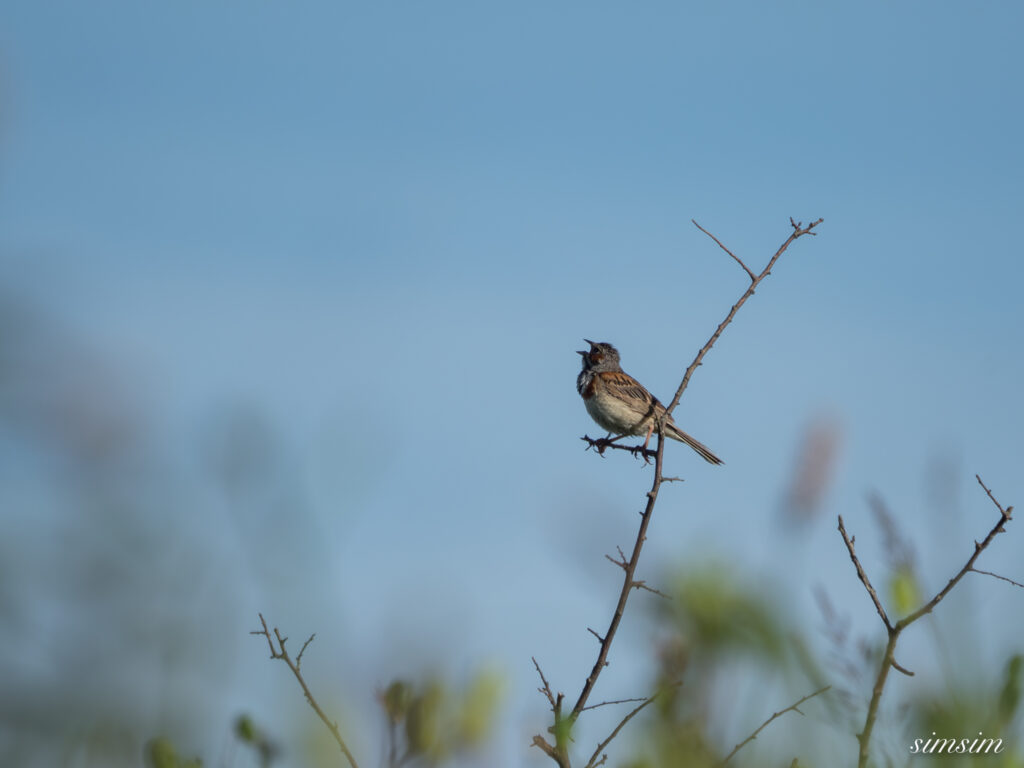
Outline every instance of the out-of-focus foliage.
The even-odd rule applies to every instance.
[[[280,751],[279,747],[266,733],[263,728],[258,727],[249,715],[241,715],[235,719],[234,734],[239,742],[250,747],[257,757],[261,768],[269,768]]]
[[[270,768],[280,753],[278,746],[268,737],[263,729],[257,726],[249,715],[241,715],[236,718],[233,729],[235,744],[251,749],[252,761],[239,758],[235,749],[231,749],[231,757],[224,756],[217,762],[226,766],[257,765],[261,768]],[[151,739],[145,746],[144,755],[146,768],[203,768],[204,761],[197,757],[186,758],[181,756],[171,739],[162,736]]]
[[[502,684],[500,677],[492,672],[480,672],[464,687],[454,690],[439,678],[433,677],[418,685],[404,680],[395,680],[378,696],[388,725],[388,765],[394,766],[410,764],[439,765],[455,757],[478,749],[487,742],[494,728]]]
[[[769,662],[782,662],[787,650],[787,631],[771,594],[760,594],[737,582],[735,571],[721,564],[712,564],[688,571],[675,577],[671,600],[659,604],[667,627],[689,647],[694,662],[703,668],[721,656],[730,657],[743,654]]]
[[[893,571],[888,580],[889,603],[893,606],[895,617],[900,618],[909,614],[920,607],[923,601],[921,591],[914,571],[911,567],[904,565]]]
[[[173,744],[166,738],[160,737],[152,740],[147,744],[145,754],[147,768],[202,768],[203,762],[198,758],[192,758],[186,759],[179,756]]]
[[[734,570],[715,563],[692,567],[674,576],[671,600],[658,601],[656,633],[661,637],[657,686],[660,693],[651,709],[654,713],[641,728],[642,734],[633,759],[626,764],[633,768],[717,766],[730,751],[721,740],[722,726],[737,726],[736,719],[748,717],[739,700],[730,703],[729,687],[752,681],[779,692],[776,696],[790,699],[774,708],[780,710],[824,684],[825,676],[817,670],[801,639],[794,634],[787,610],[767,585],[754,586],[744,583]],[[807,712],[822,712],[822,701],[812,700],[805,705]],[[735,765],[743,765],[747,755],[741,751],[735,759]],[[737,743],[761,723],[750,720],[748,733],[736,739]],[[761,720],[773,714],[767,710]],[[721,722],[727,716],[732,722]]]
[[[192,731],[210,713],[198,691],[223,683],[224,661],[232,652],[200,640],[194,626],[216,636],[230,610],[214,587],[227,581],[207,555],[203,538],[187,516],[174,472],[154,444],[142,396],[131,386],[131,378],[33,307],[0,294],[0,509],[4,531],[0,541],[0,639],[12,652],[0,657],[0,764],[29,768],[58,765],[139,765],[147,735],[157,729],[178,735]],[[188,605],[188,622],[182,621],[182,605]]]

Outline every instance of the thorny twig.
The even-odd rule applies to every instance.
[[[272,635],[262,614],[260,612],[261,630],[251,631],[250,634],[266,637],[270,650],[272,659],[279,659],[285,662],[299,683],[308,702],[331,733],[343,753],[353,768],[358,768],[358,764],[341,736],[337,723],[328,719],[308,687],[300,671],[301,659],[303,654],[316,635],[312,635],[306,640],[294,662],[284,646],[289,638],[281,636],[279,630],[275,627]],[[277,642],[276,648],[274,642],[275,638]]]
[[[1005,531],[1004,525],[1011,519],[1013,507],[1004,508],[977,474],[977,481],[1000,512],[999,519],[981,543],[974,541],[974,550],[964,565],[934,597],[913,612],[894,623],[890,622],[854,551],[854,539],[847,535],[840,515],[839,529],[858,574],[870,596],[886,628],[888,639],[873,688],[863,728],[857,736],[859,745],[858,756],[858,768],[866,768],[871,738],[878,714],[879,706],[890,668],[894,668],[906,674],[912,674],[897,663],[894,658],[896,645],[902,631],[926,614],[931,613],[949,592],[956,586],[966,573],[974,570],[974,564],[983,551],[991,544],[996,535]]]
[[[673,688],[678,686],[682,683],[677,682],[657,692],[651,696],[641,699],[629,699],[623,701],[640,701],[641,703],[626,715],[613,730],[606,739],[599,744],[591,756],[585,768],[595,768],[603,764],[607,761],[607,754],[602,754],[607,745],[614,739],[625,725],[669,688]]]
[[[756,738],[759,733],[773,721],[788,712],[793,711],[803,715],[803,713],[797,708],[803,703],[829,690],[832,685],[828,685],[812,693],[805,696],[793,704],[780,711],[774,713],[766,720],[752,733],[745,739],[735,745],[733,749],[719,765],[723,766],[729,762],[741,748]]]

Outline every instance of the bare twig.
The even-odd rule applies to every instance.
[[[670,596],[655,588],[651,587],[643,580],[637,580],[632,583],[633,588],[645,590],[666,599],[671,599]]]
[[[545,695],[550,704],[553,715],[553,724],[547,730],[554,735],[555,742],[552,746],[543,736],[536,734],[531,743],[541,749],[562,768],[571,768],[568,753],[567,745],[571,724],[567,723],[562,714],[562,706],[564,699],[564,693],[554,694],[544,674],[535,658],[531,657],[543,685],[538,690]]]
[[[628,722],[641,711],[659,697],[666,689],[662,689],[651,696],[643,699],[634,699],[626,701],[641,701],[641,703],[624,717],[606,739],[599,744],[590,758],[585,768],[594,768],[606,762],[607,758],[606,754],[602,756],[602,752]],[[672,688],[679,686],[681,683],[677,682],[668,687]]]
[[[313,639],[313,635],[305,642],[297,658],[293,661],[285,647],[288,637],[282,637],[278,629],[274,628],[272,637],[265,620],[260,612],[259,616],[263,630],[250,631],[251,635],[266,636],[272,659],[279,659],[285,662],[299,683],[308,702],[333,736],[352,768],[358,768],[358,764],[341,736],[337,723],[329,720],[312,694],[300,671],[299,664],[302,655]],[[274,643],[275,637],[277,642],[276,649]]]
[[[838,527],[860,580],[865,587],[873,603],[887,630],[892,631],[892,624],[889,619],[884,608],[881,603],[877,593],[857,557],[854,547],[854,540],[849,537],[846,531],[841,514],[838,518]]]
[[[586,450],[595,449],[599,455],[604,455],[604,451],[609,448],[617,450],[627,451],[631,453],[636,457],[641,457],[647,460],[655,457],[655,450],[651,449],[645,449],[642,444],[632,445],[624,445],[616,442],[612,442],[607,438],[601,438],[593,439],[586,435],[580,438],[580,439],[588,444]]]
[[[543,685],[543,687],[537,689],[542,693],[544,693],[553,709],[555,705],[555,698],[550,686],[535,657],[531,657]]]
[[[987,575],[1006,582],[1018,587],[1024,588],[1024,584],[1018,582],[1001,575],[988,571],[978,569],[972,567],[970,571],[980,574]]]
[[[723,250],[739,264],[745,271],[753,282],[757,280],[755,274],[748,268],[746,264],[721,242],[716,236],[709,232],[693,219],[690,219],[692,223],[715,242]]]
[[[890,662],[891,666],[899,672],[909,677],[913,677],[915,674],[914,672],[907,669],[895,661],[895,659],[891,659]]]
[[[624,569],[628,568],[628,562],[622,549],[617,546],[617,550],[619,554],[619,559],[617,560],[606,553],[605,558],[610,562]]]
[[[747,744],[755,739],[761,731],[776,719],[788,712],[793,711],[803,715],[803,713],[797,708],[803,703],[829,690],[832,686],[828,685],[812,693],[805,696],[793,704],[786,708],[774,713],[766,720],[752,733],[745,739],[735,745],[733,749],[719,765],[724,766],[734,757],[737,752]]]
[[[305,642],[296,657],[295,661],[295,665],[296,669],[301,669],[301,663],[302,657],[310,643],[315,639],[315,633],[313,633]]]
[[[584,707],[584,711],[595,709],[605,706],[627,703],[644,702],[648,701],[648,697],[640,697],[636,698],[630,698],[612,701],[606,701]]]
[[[981,479],[980,475],[976,474],[976,479],[980,486],[983,488],[990,499],[1004,517],[1008,519],[1012,515],[1013,505],[1005,509],[1003,507],[994,496],[992,492]]]
[[[538,734],[533,737],[532,744],[542,750],[562,768],[569,768],[568,758],[560,755],[556,748],[549,744],[543,737]]]
[[[1013,507],[1004,508],[977,474],[976,479],[1000,512],[1000,518],[981,543],[974,541],[974,550],[965,564],[938,593],[918,609],[893,624],[889,621],[868,578],[854,553],[853,544],[854,539],[847,536],[841,516],[839,520],[839,528],[861,580],[870,595],[885,625],[888,637],[886,646],[872,691],[863,729],[857,736],[859,745],[858,768],[865,768],[869,755],[870,741],[877,718],[881,697],[887,680],[889,669],[893,668],[907,675],[913,675],[895,661],[895,649],[901,632],[923,616],[931,613],[950,591],[956,586],[966,573],[976,570],[974,564],[983,551],[991,544],[996,535],[1005,531],[1004,525],[1011,519]]]
[[[1013,507],[1003,508],[982,481],[980,477],[976,475],[976,479],[999,510],[1001,516],[999,520],[981,543],[975,542],[975,549],[963,567],[930,601],[913,613],[898,622],[897,627],[901,630],[922,616],[931,612],[946,595],[951,591],[967,572],[973,569],[973,565],[980,555],[991,543],[997,534],[1005,532],[1003,525],[1011,519]]]

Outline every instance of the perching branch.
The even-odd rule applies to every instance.
[[[759,733],[773,721],[788,712],[793,711],[803,716],[803,714],[798,707],[805,702],[829,690],[832,685],[828,685],[812,693],[807,695],[788,707],[784,709],[774,713],[766,720],[752,733],[745,739],[735,745],[733,749],[720,764],[720,766],[726,765],[735,755],[744,746],[755,739]]]
[[[647,531],[662,481],[661,479],[665,441],[659,432],[655,458],[654,477],[651,488],[647,495],[647,503],[641,515],[641,521],[630,559],[615,563],[621,566],[625,573],[618,601],[609,626],[603,637],[597,659],[569,716],[571,723],[575,721],[586,706],[587,700],[601,672],[607,664],[607,658],[615,635],[623,616],[628,598],[637,583],[634,577]]]
[[[272,659],[280,659],[284,661],[298,681],[308,702],[331,733],[342,752],[348,760],[352,768],[358,768],[358,764],[342,738],[337,723],[328,719],[309,689],[300,671],[301,659],[303,654],[316,635],[312,635],[306,641],[293,662],[285,647],[288,637],[282,637],[278,629],[274,628],[272,637],[265,620],[260,612],[259,616],[263,630],[250,631],[250,634],[266,636]],[[276,637],[277,647],[273,644]]]
[[[894,656],[897,643],[902,631],[926,614],[931,613],[949,592],[956,586],[966,573],[976,570],[974,564],[983,551],[991,544],[997,534],[1005,532],[1004,526],[1011,518],[1013,506],[1004,509],[978,475],[976,479],[1000,512],[999,519],[982,542],[974,541],[974,550],[965,564],[938,593],[918,609],[894,623],[890,622],[875,592],[854,551],[854,539],[847,536],[841,515],[839,519],[839,529],[859,576],[874,604],[887,630],[888,639],[873,688],[863,728],[857,737],[859,743],[858,768],[864,768],[867,764],[871,737],[877,718],[880,701],[887,679],[890,667],[906,674],[912,674],[896,663]]]
[[[603,635],[589,629],[600,643],[597,658],[570,713],[562,718],[560,707],[553,705],[555,724],[548,730],[555,734],[557,742],[553,745],[540,735],[534,737],[533,744],[539,747],[563,768],[569,768],[568,739],[559,740],[564,725],[570,730],[582,712],[588,709],[587,702],[602,671],[608,664],[608,656],[618,628],[622,619],[629,596],[637,588],[659,593],[634,576],[662,482],[680,480],[662,475],[665,441],[659,423],[657,447],[652,451],[641,446],[624,446],[616,443],[617,438],[594,440],[588,437],[582,438],[602,455],[607,448],[632,451],[634,456],[642,455],[645,461],[654,458],[654,475],[631,554],[629,559],[620,551],[620,560],[609,559],[624,570],[624,575],[619,597],[607,630]],[[707,234],[746,271],[752,281],[701,349],[686,371],[672,401],[667,410],[668,415],[678,403],[696,369],[743,305],[792,242],[805,234],[814,234],[813,229],[823,221],[819,219],[805,227],[800,223],[790,219],[793,231],[771,258],[760,274],[756,275],[715,237],[694,222],[697,227]],[[652,697],[632,711],[597,749],[586,766],[590,768],[603,762],[595,762],[602,751],[628,721],[654,699]],[[551,701],[551,692],[545,681],[544,693]]]
[[[621,445],[613,441],[618,438],[601,438],[593,439],[586,435],[580,439],[588,443],[586,450],[595,449],[599,455],[603,456],[605,450],[609,448],[631,452],[635,456],[642,456],[646,461],[655,456],[655,450],[651,449],[646,449],[641,445]]]

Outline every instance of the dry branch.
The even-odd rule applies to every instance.
[[[797,708],[803,703],[829,690],[832,685],[828,685],[812,693],[807,695],[788,707],[784,709],[774,713],[766,720],[752,733],[745,739],[735,745],[733,749],[720,764],[722,766],[726,765],[735,755],[744,746],[755,739],[759,733],[773,721],[788,712],[793,711],[803,715],[803,713]]]
[[[918,609],[894,623],[890,622],[871,584],[854,551],[854,538],[848,537],[840,515],[839,520],[839,529],[861,581],[867,590],[886,629],[888,637],[886,646],[874,684],[863,728],[857,736],[859,746],[858,755],[858,768],[866,768],[871,738],[877,718],[880,702],[888,676],[889,669],[893,668],[905,674],[912,674],[895,661],[895,649],[901,632],[923,616],[931,613],[950,591],[956,586],[966,573],[976,570],[973,565],[984,550],[991,544],[997,534],[1005,532],[1004,526],[1011,518],[1013,507],[1004,508],[977,474],[977,481],[1000,512],[1000,517],[982,542],[974,541],[974,550],[963,566],[940,591]]]
[[[299,683],[308,702],[328,729],[344,754],[352,768],[358,768],[358,764],[341,736],[337,723],[328,718],[312,694],[300,671],[301,657],[316,635],[311,635],[305,642],[294,662],[285,648],[288,637],[282,637],[276,626],[273,631],[273,638],[264,618],[260,612],[259,617],[263,629],[249,632],[253,635],[265,636],[269,646],[272,659],[279,659],[285,662]],[[275,637],[277,642],[276,649],[274,643]]]

